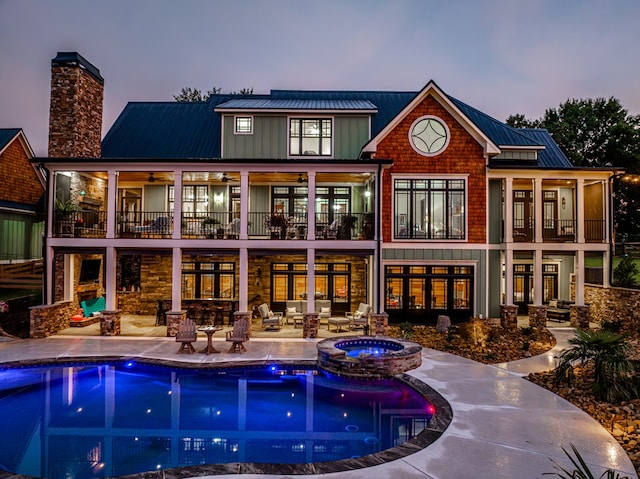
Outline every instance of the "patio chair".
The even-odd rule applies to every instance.
[[[318,314],[319,319],[320,323],[323,320],[328,320],[331,316],[331,300],[315,300],[315,309]]]
[[[355,312],[351,313],[345,313],[346,317],[350,320],[350,329],[353,329],[357,327],[364,327],[368,325],[369,321],[370,305],[364,303],[360,303],[358,308]]]
[[[175,337],[177,342],[182,343],[177,353],[179,354],[184,353],[190,354],[196,351],[192,343],[197,340],[197,336],[196,325],[194,321],[187,318],[179,324],[177,332]]]
[[[257,307],[260,314],[263,329],[280,329],[282,325],[282,315],[278,313],[274,313],[271,311],[266,303],[263,303]]]
[[[245,315],[235,317],[233,325],[233,330],[226,332],[226,341],[232,343],[232,344],[228,352],[232,352],[241,353],[247,351],[243,343],[249,340],[249,317]]]

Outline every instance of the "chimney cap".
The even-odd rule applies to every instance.
[[[52,61],[52,66],[77,66],[82,68],[94,77],[100,84],[104,84],[104,79],[100,74],[99,69],[89,62],[83,56],[76,52],[58,52],[56,57]]]

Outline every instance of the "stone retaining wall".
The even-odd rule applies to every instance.
[[[55,334],[69,326],[69,318],[77,311],[77,305],[69,301],[64,302],[58,302],[51,305],[41,305],[30,308],[30,338],[44,338]]]
[[[616,287],[611,287],[607,288],[597,285],[590,285],[585,285],[585,303],[590,305],[590,321],[600,324],[603,322],[622,322],[622,331],[636,331],[640,330],[640,290]]]

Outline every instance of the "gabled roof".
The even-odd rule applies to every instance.
[[[18,128],[14,128],[12,129],[0,129],[0,152],[2,152],[11,142],[22,130]]]
[[[273,90],[268,94],[256,94],[250,95],[228,94],[212,95],[208,102],[132,102],[127,105],[105,137],[102,143],[102,154],[103,158],[212,159],[221,158],[221,114],[236,111],[293,111],[360,112],[371,115],[371,139],[375,138],[388,127],[406,110],[422,99],[425,94],[434,94],[487,150],[490,156],[496,154],[501,149],[532,149],[538,151],[538,160],[529,167],[570,168],[568,160],[546,131],[513,128],[490,116],[443,92],[434,82],[430,81],[420,92],[393,91],[331,91]]]

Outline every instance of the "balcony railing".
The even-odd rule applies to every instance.
[[[542,238],[544,242],[577,242],[577,220],[548,220],[543,220]],[[533,220],[527,221],[523,221],[514,220],[513,233],[513,242],[535,242],[535,224]],[[605,228],[605,220],[584,220],[584,234],[585,242],[602,242],[606,239]]]
[[[53,237],[73,237],[78,238],[82,237],[89,238],[106,238],[106,221],[107,211],[75,211],[77,212],[57,213],[54,214],[54,220]]]
[[[589,242],[596,243],[604,242],[606,237],[605,228],[606,224],[604,220],[585,220],[585,242]]]
[[[149,238],[167,238],[171,237],[173,229],[173,213],[164,211],[144,212],[117,212],[118,224],[117,233],[117,237]]]
[[[576,220],[563,220],[545,219],[543,222],[543,241],[548,242],[576,242]]]

